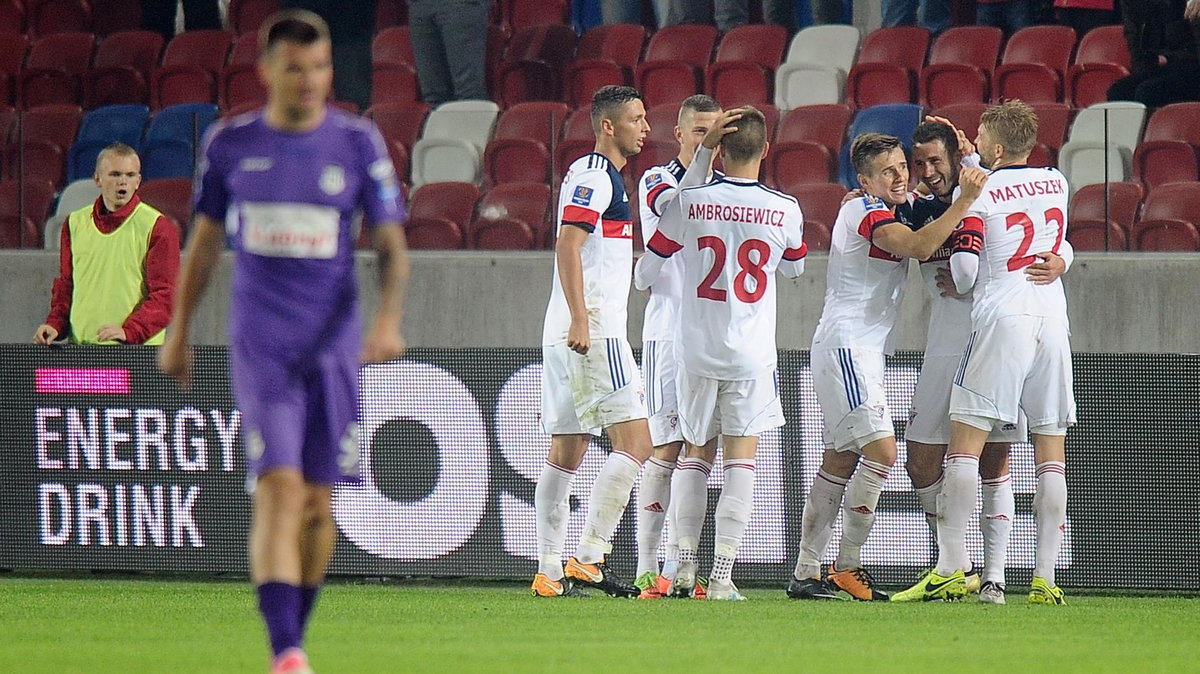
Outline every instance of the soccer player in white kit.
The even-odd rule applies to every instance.
[[[605,85],[593,95],[591,118],[596,138],[595,151],[574,161],[565,175],[559,197],[555,273],[543,333],[542,426],[552,436],[550,452],[534,492],[539,552],[538,570],[531,587],[536,596],[551,597],[578,594],[575,583],[597,587],[614,596],[637,596],[638,588],[616,576],[604,562],[611,537],[619,523],[642,464],[652,452],[641,378],[627,338],[627,304],[633,264],[633,222],[620,171],[628,158],[639,153],[649,130],[642,99],[635,88]],[[570,510],[569,499],[572,480],[593,436],[606,431],[614,446],[592,488],[584,529],[575,555],[563,567],[562,554]]]
[[[1036,112],[1020,101],[1010,101],[983,113],[976,142],[983,162],[994,169],[986,189],[972,207],[955,239],[951,260],[952,275],[959,293],[974,288],[971,334],[954,381],[950,407],[951,433],[942,492],[938,502],[938,564],[924,579],[899,595],[914,599],[950,599],[966,594],[963,572],[965,525],[975,501],[979,457],[992,429],[1016,422],[1019,411],[1026,414],[1034,445],[1037,481],[1034,503],[1038,545],[1029,603],[1064,604],[1063,592],[1054,583],[1054,566],[1061,542],[1066,513],[1065,434],[1075,418],[1066,300],[1060,279],[1046,284],[1031,282],[1024,270],[1038,261],[1037,250],[1059,251],[1065,237],[1069,189],[1065,177],[1055,168],[1030,168],[1024,165],[1037,137]]]
[[[664,524],[671,511],[671,478],[684,442],[678,416],[675,340],[679,326],[679,307],[682,278],[682,259],[680,255],[666,263],[657,281],[648,289],[650,294],[644,313],[642,367],[646,389],[650,431],[655,453],[645,462],[638,489],[637,522],[638,568],[634,583],[641,591],[639,598],[654,599],[663,597],[670,587],[677,561],[676,545],[668,539],[664,573],[659,573],[658,554],[662,541]],[[674,135],[680,146],[678,157],[665,164],[647,169],[639,181],[639,205],[643,243],[648,243],[658,228],[659,219],[683,187],[701,184],[711,172],[711,152],[708,161],[692,162],[697,149],[721,112],[721,105],[709,95],[697,94],[686,98],[681,105]]]
[[[755,108],[740,108],[735,131],[720,139],[726,175],[702,186],[683,189],[664,215],[635,271],[635,283],[640,289],[653,281],[669,257],[683,257],[683,284],[680,324],[688,327],[678,334],[680,415],[689,458],[694,452],[710,463],[715,459],[717,435],[724,436],[724,485],[717,505],[714,559],[707,595],[708,600],[743,600],[730,575],[753,506],[754,464],[759,434],[784,424],[777,379],[775,270],[793,278],[803,272],[802,214],[795,198],[763,186],[757,179],[767,148],[765,118]],[[675,519],[680,563],[672,586],[673,594],[690,594],[695,584],[698,542],[706,510],[706,475],[692,470],[702,485],[697,498],[694,489],[678,494]],[[721,129],[714,128],[705,139],[720,137]]]
[[[919,266],[929,293],[930,315],[922,369],[911,401],[909,421],[906,427],[907,457],[905,465],[933,535],[937,530],[937,498],[942,486],[943,463],[950,435],[949,405],[953,379],[971,331],[971,295],[960,296],[944,278],[949,272],[950,246],[944,246]],[[1008,544],[1016,509],[1009,466],[1010,443],[1023,441],[1028,435],[1023,415],[1016,424],[1006,424],[992,433],[979,462],[984,506],[979,521],[984,543],[983,579],[976,566],[966,570],[967,589],[978,592],[981,603],[1004,603],[1005,573]],[[913,168],[930,193],[913,200],[914,221],[918,227],[936,218],[948,207],[958,182],[959,165],[978,166],[978,158],[970,141],[946,119],[930,117],[913,132]],[[1068,269],[1071,257],[1069,243],[1063,242],[1063,257],[1045,251],[1039,256],[1046,258],[1036,266],[1054,280]]]
[[[798,599],[834,599],[839,588],[858,600],[887,600],[861,564],[860,551],[873,525],[875,509],[887,475],[896,459],[897,446],[884,388],[885,355],[893,350],[893,334],[905,283],[908,258],[926,259],[938,250],[957,225],[987,178],[977,169],[964,168],[959,177],[964,188],[942,217],[915,231],[911,227],[907,159],[898,138],[869,132],[854,139],[850,156],[866,195],[843,204],[833,228],[824,309],[813,340],[810,358],[814,387],[824,416],[825,455],[809,492],[803,513],[801,545],[794,574],[787,589],[787,596]],[[826,579],[821,577],[821,561],[843,500],[843,534],[837,558]]]

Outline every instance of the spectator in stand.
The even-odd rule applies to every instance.
[[[976,9],[976,23],[980,25],[999,27],[1009,36],[1021,29],[1034,24],[1034,4],[1032,0],[979,0]]]
[[[810,0],[810,7],[814,24],[843,24],[847,23],[845,13],[845,6],[842,0]]]
[[[60,274],[53,283],[50,312],[33,337],[36,344],[50,344],[62,337],[79,344],[161,344],[171,317],[175,285],[180,261],[179,229],[173,222],[136,195],[141,179],[139,157],[131,146],[116,142],[99,153],[94,178],[102,193],[93,204],[70,213],[62,229],[60,248]]]
[[[1114,0],[1055,0],[1054,4],[1056,19],[1058,23],[1074,28],[1080,37],[1096,27],[1114,24],[1118,22]]]
[[[487,29],[490,13],[491,0],[408,0],[411,36],[422,98],[428,104],[435,107],[447,101],[489,98],[485,78],[485,58]]]
[[[1125,29],[1125,35],[1131,54],[1132,74],[1115,82],[1108,91],[1109,100],[1139,101],[1152,109],[1172,103],[1200,99],[1200,0],[1122,0],[1121,5]]]
[[[176,34],[177,14],[180,3],[168,0],[141,0],[142,10],[142,25],[145,29],[160,32],[168,40]],[[184,16],[184,30],[221,29],[221,19],[218,0],[182,0],[182,9]]]
[[[749,0],[716,0],[711,2],[703,0],[670,0],[670,8],[667,19],[667,25],[686,23],[715,24],[720,31],[725,32],[735,27],[749,23]],[[762,9],[765,22],[786,27],[790,34],[796,31],[795,0],[763,0]]]
[[[936,35],[951,27],[951,5],[950,0],[882,0],[882,26],[889,27],[918,24],[918,5],[920,5],[920,25],[926,28]],[[821,5],[837,4],[824,0],[816,4]]]

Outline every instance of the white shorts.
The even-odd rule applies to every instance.
[[[772,370],[754,379],[732,381],[715,379],[691,374],[681,367],[679,376],[680,414],[684,437],[690,444],[703,445],[719,435],[744,437],[760,435],[785,423],[778,388],[777,370]]]
[[[826,448],[860,453],[863,447],[880,439],[896,435],[887,401],[884,381],[885,359],[882,352],[850,347],[831,349],[818,349],[811,352],[810,359],[814,387],[824,418],[824,441]]]
[[[643,343],[642,360],[642,371],[646,389],[646,404],[652,444],[656,447],[682,441],[683,437],[679,419],[677,377],[678,368],[674,341],[666,340],[650,340]]]
[[[1017,421],[1019,412],[1024,411],[1030,431],[1056,435],[1075,423],[1076,417],[1069,332],[1066,321],[1035,316],[1006,316],[974,331],[963,354],[952,391],[950,411],[953,419],[981,428],[990,423],[990,428]]]
[[[908,423],[905,432],[905,440],[932,445],[949,445],[950,427],[949,409],[954,377],[961,362],[961,356],[940,355],[925,357],[911,403]],[[1017,422],[1003,424],[991,433],[987,442],[1004,443],[1024,442],[1028,437],[1024,414],[1019,414]]]
[[[630,346],[626,340],[617,337],[593,340],[586,356],[575,353],[564,342],[543,347],[542,398],[542,426],[545,432],[555,435],[588,433],[599,436],[603,428],[629,420],[646,418],[645,398],[641,378]]]

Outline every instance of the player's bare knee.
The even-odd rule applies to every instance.
[[[1005,443],[988,443],[981,454],[979,471],[982,479],[994,479],[1009,474],[1009,445]]]
[[[826,449],[821,466],[821,470],[830,475],[846,479],[850,479],[857,467],[860,458],[857,453],[850,451],[838,451],[831,449]]]
[[[894,436],[887,436],[869,442],[862,447],[862,456],[871,461],[882,465],[891,466],[896,462],[898,450],[896,441]]]
[[[673,463],[677,462],[681,455],[683,447],[683,443],[678,442],[674,442],[663,445],[655,446],[653,453],[653,457],[661,461],[668,463]]]

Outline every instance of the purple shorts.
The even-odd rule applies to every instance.
[[[251,472],[258,476],[278,467],[299,467],[307,483],[328,484],[341,480],[357,481],[359,474],[359,456],[357,410],[359,392],[358,377],[359,364],[357,350],[334,347],[295,362],[285,362],[277,356],[269,357],[260,349],[239,347],[236,343],[230,350],[232,378],[235,399],[241,412],[244,443]]]

